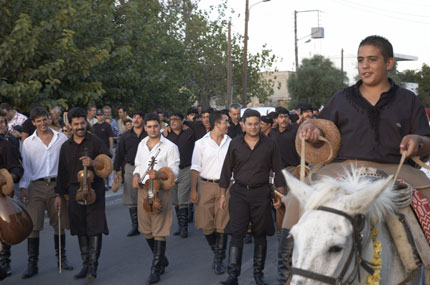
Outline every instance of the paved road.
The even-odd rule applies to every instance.
[[[130,225],[127,207],[122,206],[119,195],[109,194],[107,205],[107,217],[110,234],[103,237],[103,247],[99,262],[98,277],[94,283],[106,285],[127,284],[127,285],[144,284],[149,274],[152,255],[142,235],[131,237],[125,237]],[[170,263],[158,284],[167,285],[193,285],[216,284],[220,281],[225,279],[226,275],[216,276],[211,269],[211,264],[213,256],[201,231],[195,231],[194,224],[190,224],[190,236],[186,239],[170,235],[167,240],[167,253]],[[73,280],[73,276],[81,267],[81,261],[77,238],[73,236],[67,235],[67,250],[69,262],[74,265],[75,270],[58,273],[56,265],[56,260],[53,241],[53,230],[45,220],[45,227],[41,234],[39,264],[39,274],[30,279],[22,280],[20,275],[26,270],[27,258],[27,241],[12,247],[12,267],[13,275],[5,280],[1,284],[44,284],[73,284],[77,285],[92,283],[85,280]],[[276,259],[277,241],[276,237],[269,237],[268,242],[268,252],[265,272],[266,280],[269,284],[276,284]],[[242,273],[239,280],[240,284],[255,284],[252,275],[252,262],[253,244],[245,245],[242,268]],[[176,227],[176,219],[174,219],[174,227]]]

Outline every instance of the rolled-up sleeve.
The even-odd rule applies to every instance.
[[[195,145],[192,156],[191,170],[194,170],[198,172],[201,172],[202,166],[202,160],[201,141],[197,141],[195,144]]]

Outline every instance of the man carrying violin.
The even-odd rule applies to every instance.
[[[157,114],[152,113],[146,115],[144,121],[144,127],[148,136],[142,140],[139,144],[135,160],[135,167],[133,179],[133,188],[138,188],[138,217],[139,231],[144,234],[146,240],[153,253],[151,272],[145,284],[153,284],[158,282],[168,263],[165,253],[166,247],[166,237],[170,235],[172,223],[172,204],[171,200],[170,189],[166,190],[157,189],[161,180],[169,179],[167,172],[161,169],[167,166],[172,171],[174,176],[177,177],[179,170],[180,158],[178,147],[173,143],[161,135],[160,128],[160,120]],[[160,208],[154,206],[162,204]]]
[[[80,272],[73,277],[76,279],[87,278],[91,280],[95,279],[97,275],[98,259],[100,255],[102,244],[102,234],[108,234],[108,230],[105,212],[105,191],[103,177],[97,176],[97,170],[105,168],[103,162],[95,159],[100,154],[110,155],[109,151],[104,143],[96,136],[87,132],[86,112],[82,108],[74,107],[68,113],[68,117],[72,130],[72,137],[63,144],[61,148],[59,161],[56,191],[57,195],[55,203],[57,208],[66,207],[61,201],[61,196],[65,196],[69,198],[68,209],[70,224],[70,230],[72,235],[77,235],[82,258],[83,262],[83,266]],[[94,175],[91,170],[95,170]]]
[[[2,136],[0,136],[0,169],[7,169],[11,175],[14,182],[18,182],[23,174],[23,168],[19,160],[17,151],[13,151],[13,146]],[[1,280],[11,275],[10,261],[11,250],[11,246],[3,243],[0,239],[0,280]],[[6,178],[0,174],[0,186],[4,185],[6,182]],[[8,194],[3,192],[0,187],[0,196]]]
[[[36,128],[36,131],[24,141],[22,149],[22,161],[24,169],[24,174],[21,179],[19,185],[21,189],[20,200],[25,204],[33,223],[33,229],[28,239],[28,266],[26,271],[22,276],[23,279],[30,278],[38,273],[39,237],[39,232],[43,229],[45,213],[47,211],[50,220],[50,224],[54,230],[54,243],[57,259],[58,260],[61,253],[62,266],[63,270],[72,270],[73,268],[68,262],[66,258],[64,229],[68,229],[68,219],[66,206],[62,208],[60,213],[61,221],[59,221],[56,209],[54,204],[56,197],[55,189],[59,157],[61,146],[68,138],[62,133],[54,130],[48,127],[49,123],[48,114],[47,110],[42,107],[36,107],[31,110],[30,115],[33,124]],[[59,235],[61,235],[61,252],[59,248]],[[61,227],[60,233],[58,228],[59,222]]]

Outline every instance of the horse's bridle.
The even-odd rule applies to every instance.
[[[333,208],[321,206],[316,209],[318,210],[325,211],[342,216],[351,222],[353,228],[352,237],[352,245],[347,259],[338,277],[337,278],[321,274],[307,270],[294,267],[292,269],[292,276],[297,275],[324,283],[329,284],[349,284],[358,276],[360,280],[359,271],[360,264],[369,274],[373,274],[374,270],[368,265],[374,265],[364,260],[361,255],[363,236],[362,232],[364,228],[366,220],[365,216],[361,214],[358,214],[353,217],[345,212]],[[353,270],[346,280],[343,281],[350,265],[354,258],[355,261]],[[354,278],[350,280],[352,276]]]

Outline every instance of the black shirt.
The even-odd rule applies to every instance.
[[[191,165],[191,163],[192,155],[196,139],[194,133],[193,129],[188,129],[184,131],[182,129],[178,136],[173,130],[168,134],[166,138],[177,145],[179,150],[180,158],[180,163],[179,168],[182,169],[187,167]]]
[[[281,164],[282,168],[290,166],[296,166],[300,164],[300,157],[296,151],[295,140],[299,125],[294,123],[289,125],[285,131],[281,133],[278,128],[272,129],[268,136],[273,139],[277,144],[280,151],[281,157]]]
[[[113,130],[111,125],[105,122],[101,123],[102,124],[97,123],[92,126],[95,135],[96,135],[103,141],[108,148],[110,147],[109,140],[109,138],[114,136],[113,134]]]
[[[82,162],[80,158],[85,155],[89,156],[93,160],[100,154],[105,154],[110,156],[108,149],[102,141],[96,136],[87,132],[83,141],[79,145],[73,140],[73,136],[63,144],[60,151],[58,171],[56,187],[56,193],[61,194],[67,194],[70,186],[79,184],[77,177],[78,172],[83,169]],[[98,183],[104,185],[103,179],[96,175],[92,167],[88,167],[88,170],[92,170],[94,173],[94,179],[93,186]],[[74,200],[74,197],[70,198]]]
[[[229,124],[230,124],[228,128],[228,133],[227,133],[229,137],[233,139],[235,137],[243,134],[241,125],[239,122],[236,126],[230,119]]]
[[[184,121],[184,124],[193,130],[196,140],[197,140],[201,138],[207,133],[206,128],[201,121]]]
[[[1,136],[0,137],[0,169],[3,168],[7,169],[11,174],[14,174],[15,178],[14,182],[17,183],[20,179],[22,176],[24,171],[16,151],[12,148],[15,148],[7,141]]]
[[[275,174],[275,185],[278,187],[285,187],[286,183],[281,171],[281,163],[279,150],[275,142],[263,134],[260,134],[260,138],[252,151],[244,139],[244,135],[234,138],[230,143],[223,166],[220,179],[219,186],[223,188],[228,188],[232,174],[234,172],[234,179],[241,184],[254,186],[269,183],[269,174],[272,169]]]
[[[409,134],[413,134],[425,136],[430,136],[430,128],[426,117],[425,108],[414,93],[398,86],[390,80],[391,86],[390,90],[382,94],[376,105],[372,106],[361,94],[359,88],[362,82],[358,81],[355,85],[344,89],[336,93],[329,101],[320,114],[319,118],[331,120],[337,125],[341,134],[341,146],[336,161],[352,159],[363,160],[385,163],[399,163],[400,159],[400,143],[403,137]]]
[[[137,151],[138,146],[141,140],[142,140],[148,135],[143,129],[139,136],[134,132],[134,128],[130,129],[132,130],[127,131],[121,135],[120,140],[117,147],[116,152],[114,163],[114,170],[119,171],[123,165],[124,161],[129,164],[134,165],[135,158]]]

